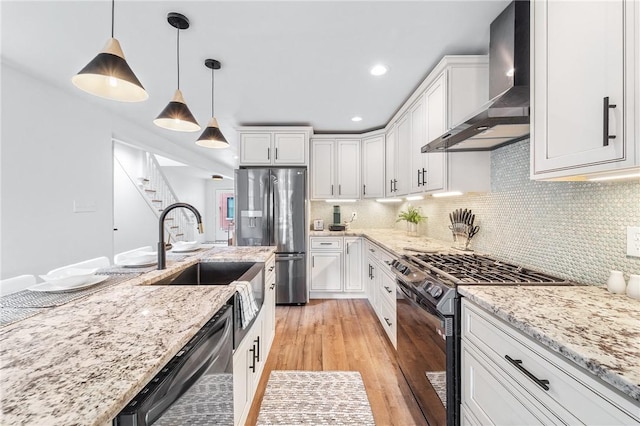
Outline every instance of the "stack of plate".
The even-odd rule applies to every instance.
[[[198,250],[201,246],[201,244],[197,241],[189,241],[187,242],[183,241],[179,241],[174,243],[173,244],[172,252],[190,252]]]
[[[109,277],[105,275],[96,275],[97,268],[92,269],[78,268],[71,268],[40,276],[45,282],[29,288],[29,290],[36,291],[45,291],[49,292],[62,291],[74,291],[86,288],[102,282]]]
[[[157,264],[157,252],[141,251],[137,251],[121,256],[118,260],[117,266],[136,268],[137,267],[145,267],[152,266]]]

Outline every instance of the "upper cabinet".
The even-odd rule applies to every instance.
[[[637,1],[561,2],[541,0],[531,3],[533,73],[531,147],[531,178],[536,179],[579,179],[588,174],[609,173],[640,166],[640,102],[638,74],[640,70],[638,50],[639,46],[640,5]],[[571,29],[567,32],[567,22],[571,22]]]
[[[383,134],[375,136],[369,137],[362,140],[362,198],[384,198],[385,194],[385,139]]]
[[[310,167],[311,183],[311,199],[332,199],[336,198],[349,199],[360,199],[360,139],[329,138],[313,138],[311,142],[311,163]]]
[[[244,127],[239,129],[240,151],[240,165],[263,165],[268,166],[273,165],[282,166],[307,164],[307,150],[311,128],[301,127]]]

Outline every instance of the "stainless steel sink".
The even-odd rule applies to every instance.
[[[252,281],[259,272],[263,270],[264,264],[259,262],[203,262],[191,266],[184,270],[156,282],[155,285],[227,285],[234,281]]]

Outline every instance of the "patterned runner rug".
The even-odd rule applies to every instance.
[[[359,372],[341,371],[272,371],[268,381],[258,418],[257,425],[374,425],[373,415],[371,410],[362,378]]]
[[[439,372],[426,372],[426,375],[429,381],[434,388],[438,396],[442,402],[446,409],[447,404],[446,397],[446,371],[441,371]]]

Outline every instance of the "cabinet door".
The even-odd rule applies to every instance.
[[[383,198],[385,195],[385,145],[383,136],[377,136],[372,138],[363,140],[362,145],[362,178],[363,182],[362,189],[362,194],[363,198]]]
[[[433,140],[440,136],[446,131],[447,125],[446,114],[447,110],[446,97],[446,75],[444,72],[427,90],[425,94],[426,112],[426,139],[429,141]],[[425,181],[424,191],[431,191],[444,190],[446,181],[446,153],[433,152],[425,154],[426,172],[424,177]]]
[[[311,144],[312,148],[311,167],[311,197],[314,199],[334,198],[334,157],[335,159],[334,148],[335,144],[333,140],[313,140]]]
[[[274,138],[274,149],[273,164],[286,165],[305,164],[306,144],[307,146],[306,138],[304,133],[275,133]]]
[[[345,237],[345,252],[344,291],[347,292],[355,291],[360,292],[364,290],[364,286],[362,274],[363,242],[361,238],[357,238]]]
[[[311,291],[342,291],[342,252],[312,252],[311,277]]]
[[[242,342],[235,351],[233,357],[233,369],[234,421],[235,424],[243,424],[248,413],[253,396],[253,373],[250,368],[253,364],[253,354],[250,350],[252,347],[252,334],[250,333],[245,336]]]
[[[484,425],[543,425],[560,423],[558,418],[547,417],[550,413],[542,413],[516,390],[503,380],[493,365],[463,343],[461,352],[461,392],[462,406],[471,413]]]
[[[337,143],[337,156],[336,160],[337,166],[337,198],[354,198],[358,199],[360,196],[360,140],[339,140]]]
[[[572,169],[619,161],[625,158],[625,139],[632,136],[625,134],[624,50],[625,2],[621,0],[573,2],[539,1],[532,2],[533,14],[533,73],[534,79],[532,128],[533,134],[532,154],[534,174],[565,170],[565,177],[579,172]],[[611,106],[615,104],[616,108],[605,108],[605,97]],[[571,22],[571,29],[567,31],[567,22]]]
[[[410,108],[411,139],[410,164],[411,172],[409,193],[418,193],[424,191],[423,183],[427,181],[423,174],[426,170],[426,154],[421,154],[421,147],[427,143],[426,134],[426,116],[425,99],[422,95]]]
[[[241,153],[240,164],[263,164],[267,165],[271,164],[271,157],[275,154],[271,152],[272,138],[272,133],[241,133],[240,138],[240,151]]]
[[[393,197],[395,194],[395,186],[397,182],[396,169],[396,163],[397,157],[396,153],[397,147],[397,129],[395,125],[393,126],[386,135],[385,148],[385,193],[386,197]]]
[[[396,169],[397,183],[394,195],[399,196],[406,195],[409,191],[412,171],[410,166],[411,142],[411,115],[407,113],[398,121],[397,132],[397,150]]]

